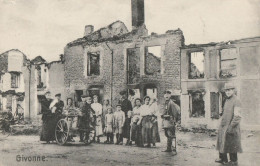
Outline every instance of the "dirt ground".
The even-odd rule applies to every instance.
[[[39,141],[39,136],[23,136],[25,135],[16,136],[0,135],[0,166],[27,165],[40,166],[44,165],[48,166],[53,165],[61,166],[74,165],[120,165],[164,165],[187,166],[191,165],[206,166],[221,165],[214,162],[214,161],[218,156],[218,152],[215,150],[216,136],[210,136],[205,133],[179,132],[177,134],[177,148],[178,154],[174,156],[174,155],[170,153],[160,152],[166,148],[166,139],[162,132],[161,135],[161,143],[158,143],[154,148],[140,148],[133,146],[97,144],[93,144],[86,146],[78,142],[64,146],[60,146],[54,143],[50,144],[46,144]],[[255,166],[260,165],[260,132],[254,132],[244,131],[242,134],[242,144],[244,152],[238,155],[240,166]],[[18,155],[25,158],[36,156],[46,157],[45,161],[19,161]],[[105,137],[101,139],[104,141]]]

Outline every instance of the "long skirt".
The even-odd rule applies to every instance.
[[[138,123],[133,123],[131,127],[131,141],[135,141],[135,144],[139,146],[139,144],[140,146],[142,141],[141,132],[141,126],[139,125],[136,124]]]
[[[157,121],[153,123],[152,126],[152,143],[160,142],[160,137],[158,127],[158,122]]]
[[[42,128],[40,137],[40,141],[51,141],[55,140],[55,129],[57,121],[57,118],[55,116],[51,115],[50,115],[44,119],[42,123]]]
[[[152,129],[151,116],[146,116],[144,117],[143,118],[141,124],[142,124],[141,131],[142,140],[142,144],[154,143],[152,141]]]
[[[96,136],[102,136],[103,134],[102,122],[101,117],[98,117],[96,120],[96,127],[95,128]]]

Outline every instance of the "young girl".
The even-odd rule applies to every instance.
[[[121,106],[119,103],[116,107],[116,112],[114,114],[114,122],[115,132],[117,140],[116,144],[118,144],[122,145],[123,143],[123,138],[122,133],[123,135],[123,129],[125,121],[125,113],[122,111]]]
[[[113,130],[114,126],[113,128],[114,116],[112,110],[111,106],[110,108],[109,106],[107,109],[108,114],[105,115],[105,131],[107,136],[107,140],[103,143],[108,143],[112,144],[114,143],[113,138]]]

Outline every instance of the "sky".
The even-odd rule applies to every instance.
[[[0,53],[4,52],[11,49],[19,49],[31,59],[40,55],[48,61],[58,60],[60,54],[64,54],[64,48],[66,44],[78,38],[83,37],[85,25],[93,25],[95,30],[108,25],[116,20],[120,20],[124,22],[129,30],[131,30],[131,0],[0,0]],[[260,36],[260,0],[145,0],[145,23],[149,33],[154,32],[160,34],[164,33],[168,30],[173,30],[179,28],[183,31],[185,39],[185,44],[197,44],[226,41],[250,37]]]

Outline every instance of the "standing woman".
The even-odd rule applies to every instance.
[[[138,146],[140,146],[141,140],[141,129],[140,125],[138,125],[139,120],[140,122],[140,115],[141,109],[142,103],[141,105],[141,100],[140,98],[136,98],[135,101],[135,106],[133,110],[133,116],[131,124],[131,140],[129,144],[131,145],[133,140],[134,142],[135,140],[135,144]]]
[[[152,141],[154,147],[156,142],[160,142],[160,138],[158,126],[158,117],[157,119],[158,112],[158,108],[157,99],[156,98],[152,99],[151,107],[150,105],[152,118],[151,120],[152,124]]]
[[[49,91],[45,93],[45,98],[41,101],[42,119],[42,128],[40,137],[40,141],[47,141],[45,142],[49,143],[54,140],[54,132],[53,128],[55,128],[55,115],[53,114],[52,113],[50,108],[49,107],[53,100],[51,98],[51,94]]]
[[[110,104],[109,106],[110,103],[108,99],[105,99],[103,104],[103,108],[101,109],[103,109],[102,116],[102,128],[104,132],[105,124],[105,117],[107,113],[108,115],[108,108],[111,108]]]
[[[152,139],[152,124],[151,120],[152,116],[149,103],[150,103],[150,98],[149,96],[145,96],[144,99],[144,105],[142,105],[140,109],[141,109],[140,115],[141,119],[138,123],[139,126],[141,123],[141,135],[142,139],[141,146],[147,145],[144,147],[151,147]]]
[[[93,103],[91,105],[92,109],[95,111],[96,119],[95,135],[97,139],[97,143],[100,143],[100,136],[104,135],[103,134],[102,123],[102,106],[99,102],[98,104],[98,97],[99,96],[95,95],[93,97]]]

